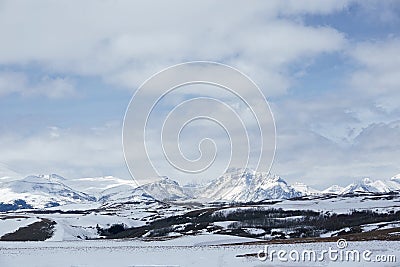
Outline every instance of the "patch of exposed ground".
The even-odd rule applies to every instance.
[[[13,233],[9,233],[1,237],[0,241],[43,241],[48,239],[52,237],[54,230],[55,222],[47,219],[42,219],[41,221],[33,223],[25,227],[22,227]]]

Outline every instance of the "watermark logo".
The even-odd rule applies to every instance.
[[[337,248],[341,249],[345,249],[348,245],[346,240],[344,239],[338,239],[336,243]]]
[[[167,68],[149,78],[137,89],[130,102],[125,115],[123,129],[123,144],[125,160],[131,175],[139,186],[160,181],[167,176],[183,185],[192,185],[194,191],[199,185],[206,186],[206,180],[216,179],[232,168],[243,170],[248,168],[266,172],[270,170],[275,154],[275,125],[273,115],[264,94],[249,77],[233,67],[213,62],[189,62]]]
[[[363,250],[355,249],[348,249],[348,242],[344,239],[339,239],[336,243],[336,247],[329,246],[328,249],[317,250],[311,249],[293,249],[289,251],[284,249],[275,250],[271,248],[267,245],[257,253],[257,257],[260,261],[283,262],[321,262],[325,261],[342,262],[396,262],[396,255],[382,255],[384,254],[374,255],[372,251],[367,249]]]

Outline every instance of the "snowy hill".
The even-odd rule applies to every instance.
[[[295,182],[297,183],[292,184],[292,186],[296,191],[301,192],[304,196],[311,195],[318,195],[322,194],[322,192],[309,186],[305,184],[300,182]]]
[[[141,198],[147,200],[150,198],[154,200],[155,199],[162,201],[165,200],[171,201],[176,200],[182,200],[189,199],[191,196],[187,194],[181,186],[175,181],[166,177],[162,177],[159,181],[136,187],[131,184],[125,184],[110,188],[101,192],[101,196],[100,201],[110,200],[115,201],[136,201]]]
[[[90,202],[95,200],[95,198],[85,193],[73,189],[64,184],[63,185],[64,178],[53,174],[51,175],[29,176],[21,180],[6,182],[0,184],[0,203],[12,203],[17,200],[23,200],[28,204],[36,208],[43,208],[45,207],[62,205],[72,203]]]
[[[400,174],[393,176],[391,179],[392,182],[395,182],[400,184]]]
[[[142,189],[149,193],[150,195],[159,200],[176,200],[180,199],[183,200],[191,198],[191,197],[184,189],[179,183],[167,177],[162,177],[159,181],[141,186],[140,189]]]
[[[333,185],[331,186],[326,189],[322,191],[322,194],[334,194],[338,195],[341,194],[341,193],[344,189],[345,188],[338,185]]]
[[[128,179],[123,179],[112,176],[104,176],[102,177],[91,177],[85,178],[69,179],[64,181],[63,183],[74,189],[84,192],[99,199],[103,196],[105,190],[125,185],[127,189],[132,189],[137,187],[137,185],[132,179],[126,180]]]
[[[399,191],[400,189],[400,184],[399,184],[392,180],[390,181],[386,181],[376,180],[374,181],[369,178],[365,178],[349,185],[342,190],[340,194],[355,193],[386,193],[390,192]]]
[[[151,196],[144,190],[140,188],[129,186],[131,185],[121,185],[107,189],[102,192],[101,191],[101,196],[98,200],[98,201],[103,203],[114,202],[139,202],[149,200],[153,200],[155,199]]]

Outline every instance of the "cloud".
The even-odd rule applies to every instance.
[[[73,81],[67,78],[59,77],[53,77],[45,76],[41,77],[38,81],[34,81],[30,80],[28,76],[24,72],[4,71],[0,71],[0,97],[12,94],[18,94],[25,97],[43,95],[49,98],[61,98],[66,97],[73,96],[77,94]]]
[[[67,78],[55,77],[57,78],[50,78],[49,76],[45,76],[35,85],[26,92],[26,95],[44,95],[50,98],[60,98],[73,96],[77,94],[74,84],[74,82]]]
[[[16,170],[23,175],[35,173],[59,173],[68,177],[96,176],[97,175],[119,175],[129,179],[123,158],[121,140],[121,125],[118,123],[110,123],[110,124],[95,128],[87,129],[71,129],[55,127],[55,126],[37,131],[28,136],[21,135],[17,133],[2,133],[0,136],[0,144],[2,148],[2,152],[0,156],[0,162],[7,163],[7,165]]]
[[[399,172],[400,161],[398,155],[400,135],[398,119],[400,115],[399,105],[400,101],[400,82],[398,78],[400,59],[397,52],[400,48],[399,38],[388,37],[383,39],[358,42],[349,42],[345,52],[354,68],[344,76],[340,87],[329,91],[322,87],[319,93],[307,97],[289,98],[283,98],[272,106],[277,122],[278,151],[273,171],[288,177],[291,181],[304,180],[321,188],[332,182],[333,178],[338,183],[344,185],[357,178],[368,176],[381,179],[387,179]]]
[[[346,8],[352,1],[341,0],[337,1],[327,1],[323,2],[310,0],[301,1],[291,0],[288,1],[281,1],[281,12],[285,14],[313,14],[326,15],[332,13],[336,11],[340,11]]]
[[[356,45],[353,51],[350,51],[350,55],[360,64],[360,70],[354,73],[351,81],[354,86],[358,88],[363,88],[364,92],[373,93],[376,95],[384,94],[388,92],[396,91],[400,84],[400,79],[397,74],[399,73],[400,67],[400,56],[398,52],[400,48],[400,39],[387,39],[389,40],[374,42],[365,42]]]
[[[326,14],[339,11],[347,6],[347,1],[326,1],[322,4],[309,1],[300,3],[296,1],[283,2],[279,1],[258,2],[251,5],[239,2],[233,5],[222,2],[204,1],[200,3],[189,3],[182,1],[175,1],[168,3],[157,3],[156,10],[153,3],[147,3],[131,1],[122,2],[80,3],[78,10],[75,4],[65,1],[56,3],[49,1],[40,3],[4,1],[0,13],[0,31],[2,35],[2,49],[0,53],[0,64],[32,64],[49,72],[58,72],[84,76],[98,76],[106,81],[131,89],[135,87],[156,71],[173,64],[191,60],[207,60],[222,61],[249,70],[249,74],[266,86],[270,85],[270,94],[280,94],[288,89],[288,81],[284,67],[302,58],[340,50],[344,43],[344,36],[335,30],[326,26],[314,27],[290,22],[290,16],[298,14]],[[223,9],[224,16],[220,17]]]
[[[366,0],[360,0],[356,2],[360,6],[359,19],[373,18],[378,21],[387,25],[393,23],[397,23],[400,21],[399,10],[400,12],[400,7],[399,3],[395,0],[382,1]]]
[[[400,147],[400,135],[399,120],[388,123],[371,124],[366,127],[356,136],[351,144],[345,145],[339,145],[333,141],[318,134],[318,133],[305,129],[293,130],[286,132],[281,131],[278,137],[279,148],[273,170],[279,173],[285,177],[291,182],[300,181],[322,188],[330,184],[335,183],[345,185],[357,179],[365,177],[370,177],[374,179],[388,179],[400,171],[400,160],[398,156],[398,152]]]
[[[25,87],[27,82],[26,80],[27,80],[26,76],[22,73],[14,72],[8,72],[2,71],[4,72],[0,72],[0,96],[9,95],[7,94],[16,93],[22,93]]]
[[[352,73],[350,77],[349,84],[361,98],[369,98],[371,105],[382,112],[389,114],[399,114],[400,109],[398,105],[400,98],[400,78],[398,74],[400,71],[400,56],[398,52],[400,48],[400,40],[397,38],[387,38],[386,40],[374,41],[360,43],[355,45],[354,49],[349,51],[350,56],[354,59],[358,66],[357,70]]]

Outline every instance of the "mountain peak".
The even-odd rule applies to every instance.
[[[393,185],[388,184],[391,182],[384,182],[380,180],[374,180],[374,181],[369,178],[364,178],[360,180],[345,187],[341,193],[345,194],[348,193],[361,193],[359,192],[366,193],[386,193],[392,191],[393,191]]]
[[[367,184],[371,184],[372,182],[372,180],[370,178],[366,177],[367,178],[363,178],[361,181],[362,183]]]
[[[391,178],[391,181],[399,182],[400,184],[400,174],[398,174],[394,176]]]
[[[342,190],[343,192],[344,187],[337,185],[333,185],[331,186],[326,189],[322,191],[322,193],[327,194],[341,194]]]
[[[287,182],[284,180],[278,175],[268,175],[267,178],[268,181],[274,183],[283,183],[287,185]]]
[[[233,168],[228,168],[225,173],[254,173],[255,171],[253,169],[249,168],[237,168],[231,167]]]
[[[168,176],[161,176],[159,181],[153,183],[157,183],[165,185],[169,185],[180,186],[178,182],[169,178]]]
[[[321,194],[321,191],[317,190],[313,188],[312,188],[304,183],[300,182],[295,182],[292,186],[295,190],[300,192],[304,195],[317,195]]]
[[[38,177],[49,180],[49,181],[53,180],[60,181],[64,181],[67,179],[59,175],[52,173],[54,174],[39,174]]]
[[[243,202],[247,202],[260,201],[268,199],[283,199],[301,196],[301,193],[297,191],[286,183],[280,176],[262,172],[258,172],[248,169],[235,169],[226,173],[219,178],[214,180],[208,185],[204,189],[199,196],[208,199],[216,199]]]
[[[19,181],[34,183],[62,183],[67,180],[63,177],[56,174],[41,174],[37,175],[30,175],[26,177]]]

